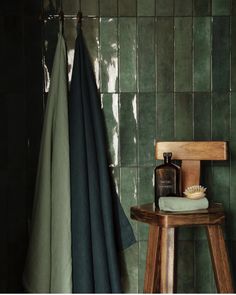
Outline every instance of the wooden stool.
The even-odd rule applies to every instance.
[[[208,209],[185,212],[180,212],[170,213],[156,209],[154,203],[131,207],[131,218],[149,224],[149,233],[144,288],[144,293],[173,293],[175,289],[174,283],[175,271],[174,273],[175,251],[175,229],[184,226],[205,226],[207,233],[217,289],[219,293],[234,293],[234,290],[226,247],[221,226],[224,222],[225,218],[224,210],[222,205],[214,203]],[[157,142],[156,147],[156,159],[163,159],[163,152],[172,152],[172,158],[178,160],[182,160],[181,171],[182,169],[183,190],[187,187],[192,185],[199,184],[200,176],[200,160],[227,160],[227,147],[226,142]]]

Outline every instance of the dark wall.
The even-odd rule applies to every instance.
[[[41,8],[40,1],[32,1],[33,5],[25,1],[5,1],[5,3],[1,2],[0,13],[0,127],[0,243],[0,292],[19,292],[23,290],[21,280],[24,263],[28,237],[27,222],[31,209],[40,135],[43,108],[41,58],[41,24],[39,17]]]

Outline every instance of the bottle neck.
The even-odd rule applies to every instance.
[[[172,163],[171,162],[171,157],[169,157],[165,156],[164,159],[164,164]]]

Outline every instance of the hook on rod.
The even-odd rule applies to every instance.
[[[82,23],[82,12],[80,11],[78,11],[77,16],[77,21],[80,26]]]

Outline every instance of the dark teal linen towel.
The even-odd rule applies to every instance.
[[[109,173],[107,154],[107,149],[105,139],[105,129],[98,92],[92,67],[84,41],[81,29],[79,25],[77,35],[69,103],[69,123],[70,145],[71,191],[72,223],[72,262],[73,292],[78,293],[121,293],[121,287],[119,252],[120,248],[126,248],[135,242],[134,235],[130,224],[122,209],[118,198],[114,193]]]
[[[203,209],[207,209],[209,205],[207,198],[204,198],[196,200],[192,200],[188,198],[184,197],[160,197],[159,202],[159,206],[160,210],[167,211],[180,211],[178,212],[185,211],[189,211]]]

